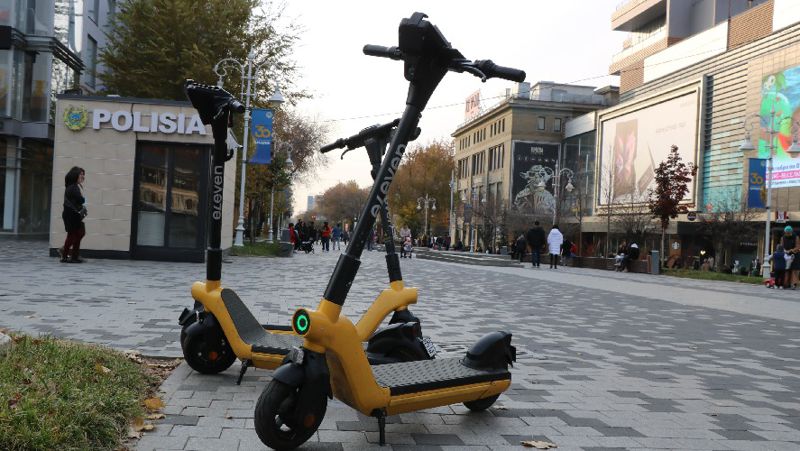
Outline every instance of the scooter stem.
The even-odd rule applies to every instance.
[[[384,159],[355,228],[352,239],[348,245],[345,252],[340,256],[325,292],[324,299],[341,306],[344,302],[357,272],[365,243],[381,209],[385,205],[389,187],[396,173],[409,140],[416,128],[420,117],[421,109],[412,103],[408,103],[390,143],[389,151]]]

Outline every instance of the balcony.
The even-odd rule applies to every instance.
[[[646,38],[634,43],[631,41],[626,42],[625,48],[621,51],[612,56],[610,73],[614,73],[622,68],[620,64],[624,59],[635,54],[640,51],[658,43],[662,42],[666,39],[668,35],[666,27],[661,27],[658,31],[652,33]]]
[[[667,0],[630,0],[619,5],[612,15],[611,20],[612,30],[619,31],[635,31],[659,16],[666,15],[667,7]]]

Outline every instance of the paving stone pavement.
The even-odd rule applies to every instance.
[[[459,404],[388,418],[387,447],[377,448],[377,422],[336,401],[330,403],[323,425],[304,449],[520,449],[520,440],[541,439],[557,444],[559,450],[639,449],[800,450],[800,292],[777,292],[756,286],[574,268],[545,269],[476,267],[413,259],[400,261],[407,285],[420,287],[420,304],[412,309],[423,320],[423,332],[443,347],[443,355],[460,355],[481,334],[498,329],[512,330],[518,351],[512,386],[489,411],[475,415]],[[179,356],[177,316],[190,303],[189,285],[204,276],[204,264],[95,260],[82,265],[61,264],[47,256],[46,242],[0,239],[2,271],[10,282],[5,292],[0,294],[0,326],[31,333],[44,333],[162,356]],[[140,441],[137,449],[264,449],[253,430],[253,407],[270,376],[268,371],[249,371],[241,386],[235,386],[238,364],[218,376],[201,376],[183,364],[162,385],[167,417]],[[296,306],[315,306],[323,292],[338,254],[316,254],[283,259],[234,258],[222,268],[224,285],[234,288],[262,322],[287,323]],[[356,318],[387,283],[383,254],[367,251],[344,310],[349,317]]]

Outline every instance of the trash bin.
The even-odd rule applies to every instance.
[[[287,229],[283,229],[281,230],[281,234],[280,241],[285,242],[289,242],[290,240],[289,231],[288,227]]]
[[[660,274],[660,264],[659,251],[652,249],[650,259],[650,273],[656,275]]]

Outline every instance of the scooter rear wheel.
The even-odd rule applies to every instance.
[[[203,374],[216,374],[226,370],[236,361],[236,355],[224,337],[224,335],[215,343],[208,343],[201,334],[198,335],[188,335],[181,341],[184,357],[186,361],[192,369]]]
[[[295,388],[276,380],[272,380],[259,397],[255,408],[254,423],[257,434],[262,442],[269,447],[279,450],[288,450],[296,448],[304,443],[316,432],[324,417],[327,406],[327,400],[325,396],[313,403],[313,406],[309,412],[303,412],[298,415],[295,411],[300,388]],[[290,418],[295,416],[302,418],[300,424],[295,424],[294,420]]]
[[[462,403],[470,410],[476,412],[484,411],[493,405],[499,397],[499,394],[486,398],[484,398],[473,401],[469,401]]]

